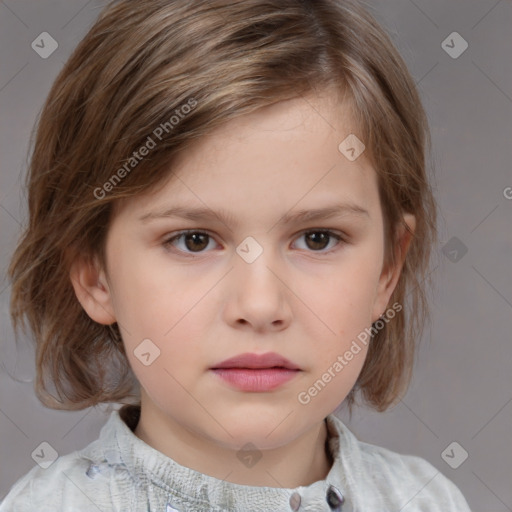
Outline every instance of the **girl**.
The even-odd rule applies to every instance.
[[[371,406],[382,412],[404,395],[411,376],[415,341],[420,335],[427,309],[423,279],[436,233],[435,205],[424,165],[429,142],[427,121],[413,80],[387,35],[364,9],[353,0],[245,0],[237,3],[225,0],[119,0],[109,5],[76,49],[55,81],[40,118],[28,179],[30,221],[10,264],[13,321],[16,328],[26,320],[37,343],[37,395],[47,407],[77,410],[103,403],[125,404],[112,412],[98,439],[81,450],[59,457],[45,469],[37,466],[14,485],[0,510],[201,511],[469,511],[459,489],[425,460],[361,442],[333,413],[344,400],[351,410],[358,394]]]

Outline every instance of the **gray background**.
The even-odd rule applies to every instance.
[[[337,413],[361,440],[427,459],[462,490],[473,511],[512,511],[512,392],[511,385],[512,349],[510,330],[512,299],[511,245],[512,188],[512,59],[512,3],[508,0],[372,0],[365,3],[393,37],[417,82],[431,123],[436,171],[435,189],[442,215],[439,224],[441,243],[430,269],[437,285],[432,299],[433,322],[420,344],[418,362],[411,386],[403,401],[383,414],[357,408],[351,421],[343,408]],[[17,350],[8,313],[10,288],[4,272],[26,216],[24,195],[21,190],[31,129],[52,83],[66,59],[95,19],[104,2],[80,0],[0,0],[0,142],[1,146],[0,199],[1,244],[0,319],[1,344],[0,371],[0,498],[6,494],[12,484],[36,464],[30,455],[45,440],[61,455],[83,447],[96,438],[112,407],[105,406],[76,412],[61,412],[43,408],[33,393],[34,360],[30,340],[23,338]],[[45,60],[30,47],[32,42],[45,30],[58,41],[58,49]],[[458,32],[470,46],[457,58],[452,58],[441,45],[451,32]],[[460,444],[450,454],[457,461],[465,449],[470,456],[455,470],[440,455],[454,441]],[[456,51],[460,43],[447,40]],[[464,246],[468,251],[460,258]]]

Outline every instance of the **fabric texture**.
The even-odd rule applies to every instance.
[[[282,512],[298,511],[333,512],[471,512],[459,488],[432,465],[420,457],[400,454],[381,447],[360,441],[336,416],[330,415],[325,419],[328,431],[327,445],[334,461],[326,479],[292,489],[238,485],[211,477],[181,465],[145,443],[133,433],[140,414],[140,407],[125,406],[120,410],[113,411],[101,431],[99,438],[84,448],[58,458],[46,469],[36,466],[14,484],[0,506],[0,512],[70,512],[74,511],[193,512]]]

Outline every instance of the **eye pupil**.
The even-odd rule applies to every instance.
[[[320,232],[316,231],[317,232],[311,232],[306,235],[307,239],[310,240],[312,239],[314,244],[318,244],[318,243],[322,246],[320,247],[314,247],[317,249],[323,249],[327,246],[326,242],[328,242],[329,236],[328,234],[324,232]]]
[[[191,250],[195,247],[196,249],[201,250],[208,246],[207,240],[204,244],[204,240],[206,240],[208,236],[209,235],[198,233],[190,233],[185,235],[185,238],[187,249]],[[189,246],[188,242],[190,239],[194,240],[193,246]],[[203,238],[203,243],[199,242],[199,244],[195,244],[198,240],[198,238]]]

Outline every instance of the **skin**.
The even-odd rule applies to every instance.
[[[354,338],[384,313],[397,282],[411,236],[403,229],[398,244],[402,251],[395,267],[384,268],[384,228],[375,172],[364,153],[352,163],[337,149],[341,141],[357,130],[344,105],[332,93],[278,103],[232,121],[196,144],[174,165],[170,177],[155,192],[126,200],[118,205],[106,239],[106,267],[77,259],[70,274],[78,299],[91,318],[101,324],[119,323],[130,364],[141,385],[141,418],[134,433],[142,440],[182,465],[223,480],[246,485],[292,488],[324,479],[332,464],[325,447],[327,433],[324,418],[338,407],[356,382],[368,350],[364,347],[307,406],[298,402],[297,394],[308,389],[349,348]],[[265,353],[275,351],[302,368],[292,380],[271,392],[245,392],[234,389],[209,370],[215,364],[244,352]],[[138,219],[145,214],[166,209],[177,204],[228,210],[239,225],[214,220],[193,221],[178,218]],[[286,213],[350,201],[367,210],[368,215],[345,214],[329,220],[292,222],[282,226],[275,223]],[[160,349],[160,356],[145,367],[133,353],[143,339],[150,339]],[[235,250],[250,235],[262,248],[264,253],[248,264]],[[253,467],[246,467],[237,457],[238,450],[250,441],[263,455]],[[164,242],[186,228],[208,233],[197,241],[181,238],[166,246]],[[345,237],[344,242],[332,237],[311,239],[303,231],[311,229],[332,231]],[[406,215],[404,219],[413,232],[414,216]]]

